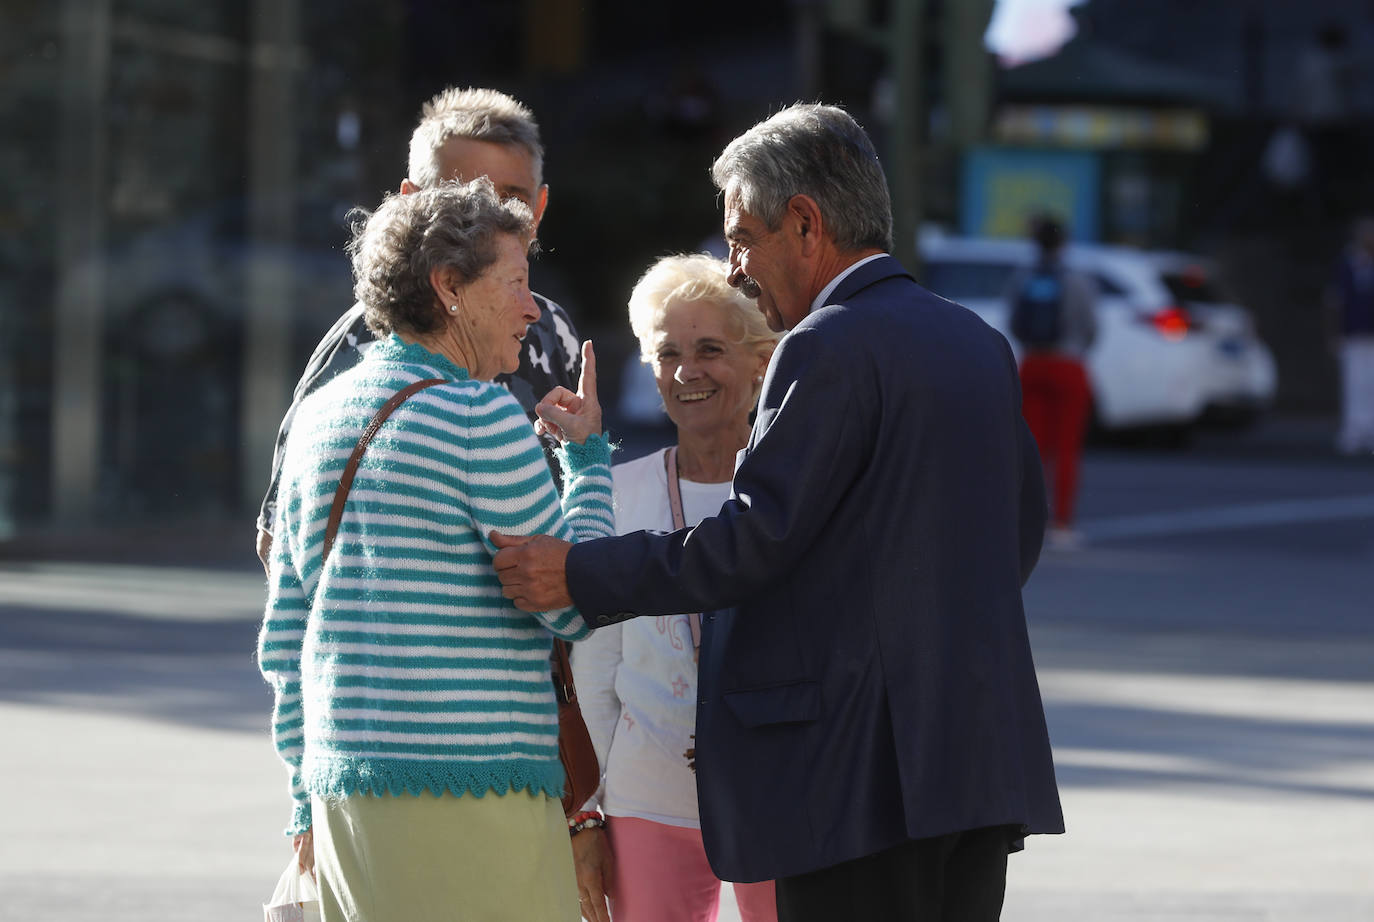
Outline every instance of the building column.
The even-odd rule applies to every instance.
[[[299,43],[299,0],[253,0],[249,60],[249,134],[248,242],[252,256],[246,267],[240,430],[240,498],[246,509],[255,507],[265,490],[278,427],[288,403],[295,370],[290,365],[293,304],[293,268],[288,256],[295,234],[297,135],[293,117],[296,97],[294,81],[303,64]]]
[[[61,114],[58,156],[57,223],[52,422],[52,518],[60,524],[89,523],[95,511],[101,449],[101,398],[104,291],[106,129],[104,117],[110,54],[110,0],[63,0],[60,13],[62,61]]]
[[[957,155],[985,141],[994,88],[994,66],[991,54],[983,44],[996,0],[960,0],[945,6],[945,42],[946,56],[944,76],[945,99],[950,125],[949,140]]]
[[[925,26],[925,0],[894,0],[889,36],[888,59],[894,87],[894,108],[890,134],[888,178],[893,209],[894,254],[914,272],[919,272],[919,251],[916,245],[917,234],[924,211],[921,182],[922,170],[922,139],[926,110],[922,77],[924,72],[923,33]]]
[[[548,75],[570,75],[583,68],[587,52],[589,15],[586,3],[575,0],[524,0],[524,69],[527,76]]]

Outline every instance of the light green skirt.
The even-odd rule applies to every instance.
[[[578,922],[578,897],[568,832],[560,802],[546,795],[515,791],[503,796],[489,791],[484,797],[423,794],[392,796],[355,795],[340,799],[313,799],[315,852],[324,922]]]

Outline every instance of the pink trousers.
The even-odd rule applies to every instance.
[[[700,830],[667,825],[631,817],[607,817],[606,829],[615,863],[614,883],[610,893],[613,922],[716,922],[721,884],[709,868]],[[742,922],[777,922],[774,882],[769,881],[750,884],[733,884]]]

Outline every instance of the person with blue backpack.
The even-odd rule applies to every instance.
[[[1062,254],[1066,235],[1063,225],[1054,217],[1038,216],[1031,220],[1030,235],[1038,250],[1035,264],[1013,276],[1008,292],[1010,336],[1019,347],[1023,413],[1039,449],[1053,497],[1049,542],[1060,547],[1076,545],[1078,538],[1072,527],[1076,502],[1083,440],[1091,407],[1091,390],[1083,358],[1096,337],[1096,289],[1091,279],[1066,267]]]

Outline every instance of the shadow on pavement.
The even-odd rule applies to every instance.
[[[253,663],[258,624],[248,621],[182,621],[80,612],[9,610],[0,622],[0,701],[124,714],[221,730],[266,732],[271,706],[271,693]]]
[[[1229,789],[1246,788],[1280,792],[1374,799],[1374,778],[1364,769],[1367,784],[1353,784],[1339,772],[1352,765],[1366,766],[1374,746],[1374,723],[1307,722],[1290,719],[1185,713],[1175,710],[1114,705],[1049,704],[1048,715],[1056,751],[1056,774],[1061,784],[1070,786],[1138,788],[1171,784],[1210,785]],[[1333,780],[1322,780],[1329,771]]]

